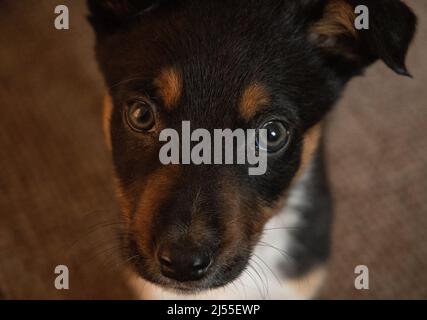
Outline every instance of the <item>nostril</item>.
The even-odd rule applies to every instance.
[[[187,281],[195,281],[201,279],[208,271],[212,263],[211,257],[204,252],[199,251],[201,250],[185,246],[170,246],[166,247],[162,247],[157,253],[157,258],[162,275],[182,282]]]

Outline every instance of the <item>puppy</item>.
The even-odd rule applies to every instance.
[[[322,283],[329,254],[332,207],[323,155],[322,120],[336,102],[349,80],[377,60],[381,60],[398,74],[408,76],[405,57],[416,28],[416,17],[406,5],[398,0],[185,0],[178,1],[89,0],[90,20],[96,33],[96,56],[108,88],[104,116],[107,140],[112,152],[124,229],[124,257],[143,284],[142,298],[306,299],[315,297]],[[265,174],[253,177],[247,174],[247,165],[162,165],[158,159],[162,143],[158,138],[163,129],[172,128],[180,132],[182,121],[190,121],[193,128],[265,129],[267,133],[268,166]],[[369,10],[369,30],[355,29],[355,7],[365,4]]]

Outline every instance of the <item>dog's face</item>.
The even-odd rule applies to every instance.
[[[273,215],[320,140],[316,125],[333,105],[347,81],[376,59],[381,58],[398,73],[405,73],[404,58],[414,31],[415,17],[400,1],[364,1],[371,8],[371,27],[376,30],[356,31],[353,26],[355,1],[337,0],[258,0],[242,1],[234,0],[130,1],[104,1],[89,1],[92,23],[97,33],[97,56],[109,89],[111,108],[108,125],[108,133],[118,182],[122,212],[127,230],[126,244],[136,271],[143,277],[165,287],[187,292],[222,286],[235,279],[244,269],[266,223]],[[180,132],[182,121],[190,121],[192,129],[267,129],[268,166],[265,175],[249,176],[247,165],[162,165],[158,158],[163,143],[158,141],[162,129],[172,128]]]

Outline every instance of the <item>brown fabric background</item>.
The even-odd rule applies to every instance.
[[[132,294],[126,284],[116,252],[114,224],[117,220],[117,208],[112,187],[110,159],[104,145],[101,126],[101,109],[103,84],[93,58],[93,34],[85,19],[84,1],[61,1],[70,7],[71,31],[57,31],[53,26],[55,0],[22,1],[2,0],[0,4],[0,288],[0,298],[54,299],[131,298]],[[336,209],[330,274],[322,298],[427,298],[427,159],[426,56],[427,2],[423,0],[408,1],[421,20],[415,45],[410,50],[408,65],[414,76],[414,80],[396,76],[381,63],[376,64],[364,77],[353,81],[335,111],[330,115],[328,135],[328,162]],[[70,269],[70,291],[57,291],[53,286],[55,265],[66,264]],[[361,292],[354,289],[354,267],[363,264],[370,268],[370,290]]]

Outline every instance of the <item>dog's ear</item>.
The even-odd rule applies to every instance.
[[[409,75],[405,62],[407,51],[416,29],[416,18],[411,9],[399,0],[310,0],[318,5],[320,13],[316,20],[311,23],[309,30],[309,40],[319,47],[330,57],[338,58],[347,63],[347,67],[357,69],[352,71],[356,73],[378,59],[382,60],[395,72],[402,75]],[[368,9],[368,16],[364,16],[367,29],[358,27],[355,20],[362,11],[357,11],[361,8],[363,10]]]
[[[107,33],[116,31],[127,26],[132,20],[141,15],[150,11],[163,3],[167,2],[167,0],[87,0],[89,11],[90,11],[89,20],[97,33]]]

